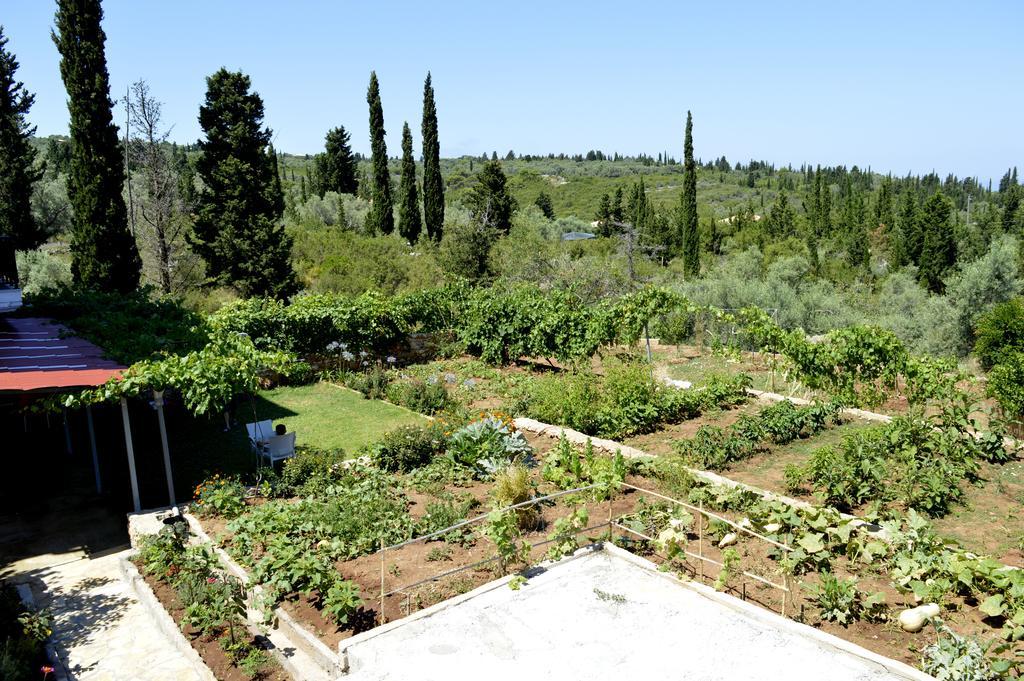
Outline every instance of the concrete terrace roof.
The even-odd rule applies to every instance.
[[[0,392],[21,392],[28,391],[55,392],[67,388],[97,386],[120,374],[125,367],[104,357],[101,349],[86,340],[68,334],[66,329],[52,320],[43,318],[19,318],[0,315]]]
[[[395,679],[430,681],[473,681],[499,679],[618,681],[633,679],[679,679],[709,681],[785,680],[790,681],[863,681],[887,679],[924,680],[932,678],[908,666],[704,586],[683,582],[656,570],[653,564],[613,546],[588,548],[532,577],[519,591],[512,591],[504,579],[340,643],[351,681]]]

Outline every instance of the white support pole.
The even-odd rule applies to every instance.
[[[163,409],[164,403],[162,390],[153,390],[154,404],[157,412],[166,477],[167,482],[170,506],[176,506],[174,487],[167,434],[164,413]]]
[[[86,405],[86,415],[94,472],[96,490],[97,494],[102,494],[102,486],[101,475],[99,465],[93,418],[91,409],[91,405]]]
[[[70,457],[73,456],[72,440],[70,431],[69,416],[67,408],[66,407],[62,409],[63,423],[63,427],[64,433],[66,454]]]
[[[141,511],[141,507],[137,476],[136,472],[134,452],[127,402],[125,398],[120,398],[121,407],[129,469],[133,498],[134,508],[135,512]]]

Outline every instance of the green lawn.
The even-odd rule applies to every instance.
[[[297,445],[305,445],[325,449],[342,449],[353,454],[363,446],[379,440],[383,434],[400,426],[424,421],[424,417],[409,410],[381,401],[365,399],[361,394],[330,383],[322,382],[306,386],[278,388],[260,392],[255,402],[255,412],[260,419],[271,418],[275,424],[283,422],[289,431],[295,431]],[[239,420],[250,421],[243,417],[247,410],[241,407],[238,416]]]

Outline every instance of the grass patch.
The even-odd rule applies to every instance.
[[[297,433],[297,444],[326,449],[342,449],[352,454],[361,447],[379,440],[385,433],[401,426],[421,423],[423,417],[407,409],[377,400],[369,400],[354,391],[329,383],[323,382],[299,387],[283,387],[261,392],[255,404],[256,413],[260,419],[270,418]],[[239,421],[248,421],[242,416],[250,411],[244,405],[239,411]]]

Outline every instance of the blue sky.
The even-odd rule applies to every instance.
[[[275,130],[277,149],[295,153],[317,153],[327,129],[341,123],[351,130],[355,149],[368,152],[365,88],[371,68],[379,73],[390,154],[398,154],[402,121],[409,120],[418,146],[423,77],[431,69],[437,94],[442,154],[584,152],[588,149],[681,156],[685,110],[694,112],[696,154],[702,158],[765,159],[779,163],[857,164],[895,173],[931,171],[998,178],[1009,165],[1024,165],[1021,113],[1024,109],[1024,3],[1016,2],[621,2],[338,2],[239,0],[107,0],[104,4],[108,62],[114,99],[135,79],[144,78],[161,101],[175,141],[194,141],[200,134],[196,116],[205,91],[204,78],[221,66],[246,71],[266,103],[266,123]],[[21,65],[19,76],[38,97],[30,118],[42,135],[67,131],[67,113],[56,50],[49,37],[55,4],[49,0],[5,0],[0,18]]]

